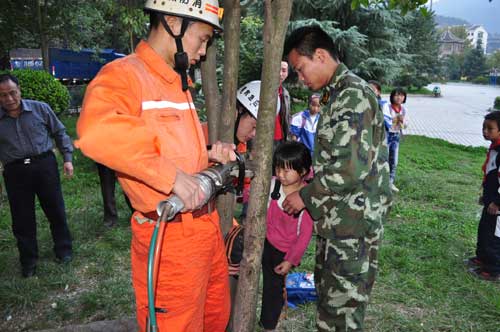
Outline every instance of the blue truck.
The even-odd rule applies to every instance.
[[[49,48],[49,72],[56,78],[65,83],[87,82],[94,78],[103,65],[114,60],[125,56],[124,54],[118,53],[111,49],[102,49],[98,54],[95,50],[87,49],[83,49],[79,51],[57,48]],[[10,64],[11,69],[24,69],[43,70],[43,63],[40,49],[21,49],[13,49],[9,52]]]

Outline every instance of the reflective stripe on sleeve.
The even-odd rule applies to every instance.
[[[142,104],[142,109],[143,111],[155,109],[166,108],[171,108],[179,110],[186,110],[195,109],[195,107],[193,103],[177,103],[169,101],[143,101]]]

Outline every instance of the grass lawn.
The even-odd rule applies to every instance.
[[[409,136],[404,138],[400,151],[400,165],[396,184],[400,189],[388,221],[380,257],[380,271],[366,319],[367,331],[385,332],[390,331],[465,331],[498,332],[500,328],[500,285],[474,279],[466,273],[463,260],[473,254],[478,220],[481,207],[476,203],[481,179],[481,166],[485,152],[484,148],[467,148],[449,144],[440,140]],[[79,324],[100,320],[134,316],[134,302],[130,279],[129,257],[130,231],[128,224],[128,210],[121,195],[116,193],[121,213],[119,228],[108,229],[102,225],[102,205],[96,168],[92,162],[76,152],[74,157],[75,177],[71,180],[63,179],[63,188],[70,226],[74,239],[74,260],[69,266],[61,266],[54,262],[51,239],[47,223],[40,209],[37,210],[40,259],[36,278],[21,279],[17,251],[11,231],[8,203],[4,192],[0,204],[0,331],[33,331],[72,324]],[[314,304],[288,311],[288,318],[280,324],[283,331],[314,331]],[[314,239],[299,269],[312,271],[314,259]],[[64,120],[73,138],[75,118],[67,116]]]

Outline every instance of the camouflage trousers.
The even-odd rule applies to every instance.
[[[315,282],[318,295],[317,314],[317,329],[321,332],[346,332],[363,331],[365,311],[375,279],[378,266],[377,255],[382,229],[379,234],[366,238],[355,238],[338,240],[327,239],[317,235],[317,241],[315,275]]]

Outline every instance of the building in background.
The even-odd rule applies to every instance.
[[[484,53],[486,53],[488,41],[488,33],[482,25],[473,25],[467,28],[467,38],[470,42],[472,47],[476,48],[480,42],[480,44],[484,51]]]
[[[464,46],[465,41],[457,37],[451,32],[449,28],[440,36],[439,42],[439,57],[443,57],[455,54],[459,54],[463,52]]]

